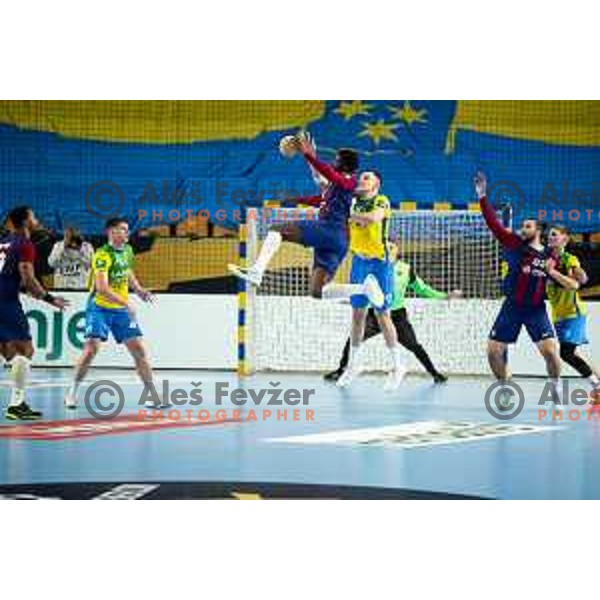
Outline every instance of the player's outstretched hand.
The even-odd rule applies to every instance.
[[[464,294],[462,290],[457,289],[452,291],[448,293],[448,299],[450,300],[459,299],[463,298]]]
[[[297,142],[297,146],[300,152],[305,155],[316,156],[316,152],[315,145],[310,135],[306,132],[300,131],[295,137]]]
[[[575,268],[573,272],[573,275],[576,280],[581,285],[585,285],[588,283],[589,279],[585,270],[581,268]]]
[[[478,171],[474,179],[474,183],[476,192],[479,199],[485,197],[487,192],[487,177],[482,171]]]
[[[153,304],[157,301],[156,300],[155,296],[149,291],[144,289],[140,289],[138,293],[138,297],[145,303]]]
[[[59,296],[55,296],[53,299],[52,305],[56,308],[62,311],[70,305],[70,301],[63,297]]]

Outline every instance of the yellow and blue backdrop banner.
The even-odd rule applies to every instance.
[[[321,156],[331,161],[338,147],[351,147],[359,150],[362,169],[376,168],[383,174],[385,191],[394,204],[413,202],[426,209],[439,201],[461,206],[473,201],[472,178],[477,169],[486,171],[495,192],[494,202],[513,205],[517,219],[546,209],[549,219],[555,214],[575,231],[600,231],[600,101],[427,101],[413,100],[352,101],[0,101],[0,209],[27,202],[37,209],[46,223],[60,230],[66,223],[78,225],[87,233],[100,232],[104,217],[117,212],[141,227],[203,210],[219,223],[234,224],[234,211],[249,205],[261,205],[263,201],[316,193],[303,159],[285,160],[277,150],[281,136],[305,127],[315,136]]]

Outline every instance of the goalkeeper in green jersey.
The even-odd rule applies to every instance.
[[[439,300],[455,299],[462,297],[462,291],[456,290],[449,293],[438,291],[423,281],[415,272],[411,265],[399,259],[399,248],[398,241],[390,242],[390,258],[393,263],[393,273],[394,285],[391,309],[391,317],[396,330],[399,343],[414,354],[436,383],[443,383],[447,381],[447,377],[436,369],[425,349],[418,341],[413,327],[408,318],[405,305],[406,291],[413,291],[417,297]],[[327,381],[337,381],[344,372],[348,364],[350,340],[347,340],[338,368],[324,376]],[[373,309],[368,312],[365,328],[364,341],[377,335],[381,332]]]

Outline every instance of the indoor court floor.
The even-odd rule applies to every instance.
[[[168,378],[171,389],[202,389],[203,405],[174,407],[178,412],[162,418],[140,415],[138,403],[141,387],[132,371],[95,370],[88,381],[113,380],[124,392],[125,406],[118,418],[106,420],[92,418],[83,403],[76,411],[65,411],[62,401],[72,371],[64,369],[34,369],[28,403],[44,412],[43,422],[15,423],[3,417],[10,393],[5,373],[0,383],[0,496],[21,497],[95,498],[99,497],[260,499],[274,497],[376,498],[445,498],[560,499],[600,497],[600,487],[596,459],[600,451],[600,416],[582,409],[563,412],[563,419],[541,418],[536,402],[545,382],[533,379],[520,381],[527,399],[522,413],[512,420],[498,421],[487,410],[483,399],[491,379],[452,377],[447,384],[436,386],[420,376],[408,376],[397,393],[382,392],[383,376],[365,375],[345,391],[313,374],[260,374],[242,379],[229,372],[158,371],[157,384]],[[266,394],[259,408],[250,401],[236,409],[228,398],[221,407],[215,404],[215,383],[248,389],[314,389],[307,406],[264,406],[272,395]],[[218,408],[227,411],[227,422],[215,418]],[[287,421],[272,416],[286,409]],[[307,409],[313,411],[313,420],[307,420]],[[253,409],[257,420],[248,419]]]

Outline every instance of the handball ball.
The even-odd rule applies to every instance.
[[[281,154],[286,158],[290,158],[296,155],[297,151],[296,140],[295,136],[291,135],[288,135],[283,137],[280,141],[279,148]]]

